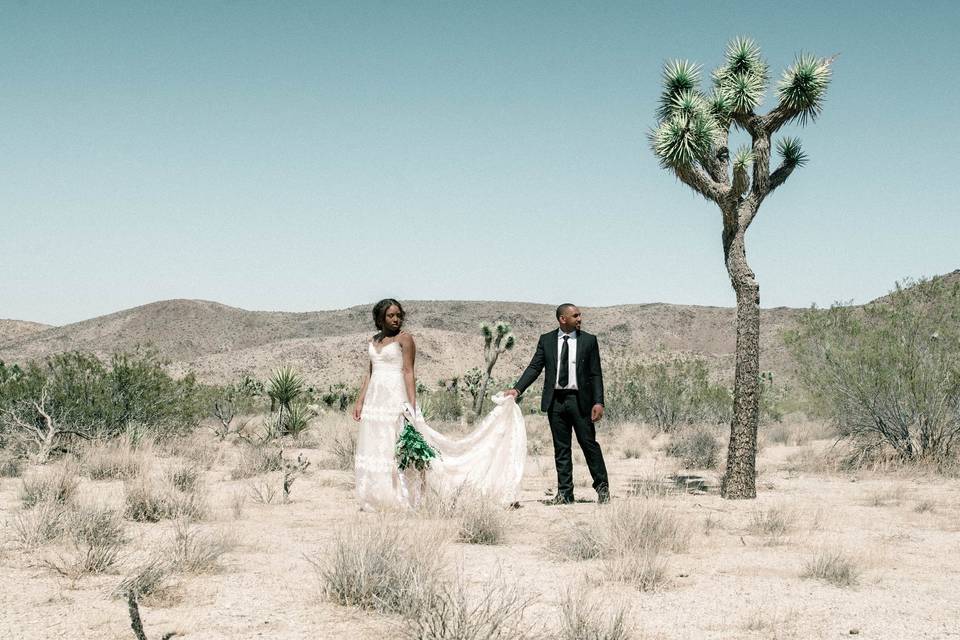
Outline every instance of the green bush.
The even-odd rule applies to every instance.
[[[802,316],[797,329],[786,334],[787,344],[797,362],[799,377],[815,402],[836,425],[841,435],[849,438],[860,447],[861,457],[891,451],[904,461],[926,460],[949,464],[955,458],[960,438],[960,282],[949,285],[941,279],[899,284],[888,296],[861,308],[836,305],[827,310],[811,309]]]
[[[96,356],[78,351],[57,354],[49,357],[41,363],[33,362],[24,367],[0,365],[0,412],[19,416],[23,421],[43,421],[34,404],[42,401],[43,409],[59,428],[77,432],[87,437],[114,438],[137,424],[159,437],[185,432],[195,427],[203,413],[200,388],[192,374],[176,380],[165,370],[166,363],[154,349],[138,348],[132,352],[115,353],[107,363],[101,362]],[[0,445],[4,445],[22,433],[11,420],[0,421]]]
[[[638,420],[653,424],[668,432],[678,425],[704,421],[727,422],[732,418],[732,396],[729,388],[711,381],[706,362],[698,359],[689,360],[676,358],[670,362],[649,364],[642,364],[628,360],[616,362],[609,369],[606,397],[607,413],[612,420]]]

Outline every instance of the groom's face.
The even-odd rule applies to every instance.
[[[565,309],[561,314],[559,319],[559,323],[564,332],[569,332],[575,330],[580,330],[581,322],[581,312],[577,307],[573,306]]]

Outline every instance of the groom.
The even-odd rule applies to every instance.
[[[574,305],[566,302],[555,310],[560,329],[541,335],[532,360],[514,387],[504,392],[515,397],[521,394],[546,370],[540,409],[547,413],[552,433],[558,481],[558,491],[553,504],[568,504],[574,502],[574,489],[572,467],[571,432],[575,433],[588,465],[600,503],[608,502],[610,498],[607,472],[600,447],[596,440],[595,423],[602,419],[604,410],[604,391],[598,343],[595,336],[580,330],[582,312]]]

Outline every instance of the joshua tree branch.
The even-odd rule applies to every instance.
[[[708,199],[713,201],[719,204],[727,192],[727,188],[723,185],[715,181],[700,167],[696,165],[688,165],[684,166],[678,166],[674,168],[676,174],[680,180]]]
[[[796,165],[783,163],[771,174],[767,194],[771,193],[778,187],[784,183],[791,174]]]

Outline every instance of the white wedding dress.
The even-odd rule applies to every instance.
[[[412,468],[400,473],[395,456],[395,445],[404,423],[404,407],[408,402],[402,371],[402,348],[398,342],[390,342],[379,351],[371,342],[368,347],[372,370],[362,409],[355,463],[357,497],[362,510],[371,511],[406,509],[418,506],[426,490],[445,497],[466,490],[480,492],[503,504],[509,504],[517,500],[526,457],[526,433],[522,413],[512,397],[499,394],[493,398],[495,407],[471,432],[461,439],[447,437],[428,426],[419,412],[413,418],[413,424],[431,446],[440,453],[440,458],[432,460],[425,476]]]

